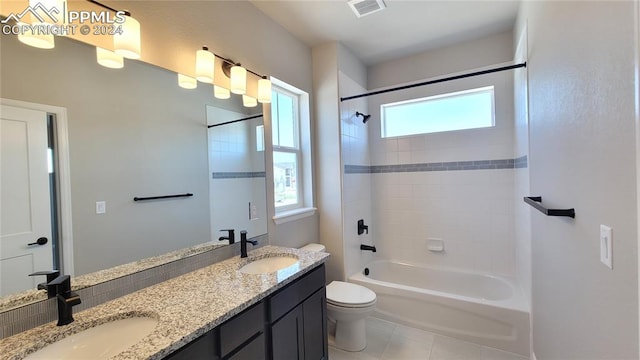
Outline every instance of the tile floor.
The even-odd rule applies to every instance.
[[[348,352],[329,347],[329,360],[335,360],[528,360],[524,357],[492,348],[482,346],[421,330],[370,317],[367,320],[367,347],[361,352]]]

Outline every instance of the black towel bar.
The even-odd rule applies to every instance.
[[[542,206],[541,202],[542,200],[541,195],[536,197],[524,197],[524,201],[547,216],[561,216],[575,218],[575,212],[574,208],[566,209],[548,209]]]
[[[175,198],[184,197],[190,197],[194,195],[191,193],[185,193],[187,194],[168,195],[164,196],[144,197],[134,197],[133,200],[136,201],[154,200],[161,199]]]

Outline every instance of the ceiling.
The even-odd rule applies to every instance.
[[[442,1],[430,0],[385,0],[386,9],[358,18],[347,4],[347,0],[308,0],[286,1],[251,0],[252,3],[264,13],[311,47],[330,41],[338,41],[345,45],[361,60],[367,65],[371,65],[471,40],[512,29],[516,18],[520,0],[446,0]]]

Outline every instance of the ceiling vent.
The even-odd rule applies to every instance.
[[[386,8],[386,6],[383,0],[351,0],[347,2],[351,8],[358,18],[368,15]]]

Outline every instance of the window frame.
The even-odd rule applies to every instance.
[[[274,183],[274,195],[273,199],[276,214],[302,208],[304,207],[303,189],[304,185],[302,179],[302,159],[300,126],[301,113],[300,104],[300,94],[294,93],[272,83],[272,105],[277,99],[275,92],[293,98],[293,108],[294,146],[283,146],[274,144],[274,137],[277,129],[278,143],[280,136],[280,128],[279,119],[273,116],[273,104],[272,107],[272,138],[271,140],[274,159],[277,152],[284,153],[293,153],[296,157],[296,170],[295,174],[296,184],[296,203],[283,205],[278,205],[276,198],[277,193],[275,187],[275,161],[273,161]],[[277,126],[274,125],[277,121]]]
[[[481,87],[452,92],[419,98],[395,102],[383,104],[380,105],[380,137],[383,139],[390,139],[411,136],[417,136],[440,133],[470,130],[493,128],[496,126],[495,85],[490,85]],[[387,121],[392,120],[385,118],[385,109],[388,108],[417,103],[425,103],[441,99],[462,97],[473,93],[489,93],[491,98],[491,124],[487,126],[478,126],[459,129],[452,129],[435,131],[421,132],[417,132],[406,134],[388,136],[386,135]]]

